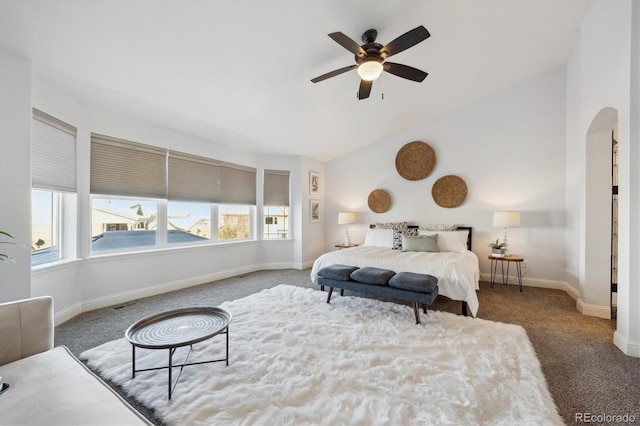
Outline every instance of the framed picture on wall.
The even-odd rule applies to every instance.
[[[310,222],[320,222],[320,201],[316,200],[310,200]]]
[[[318,195],[320,192],[320,190],[319,173],[314,171],[310,171],[309,176],[309,193],[312,195]]]

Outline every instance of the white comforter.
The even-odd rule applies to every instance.
[[[438,278],[439,294],[454,300],[465,301],[473,315],[476,316],[479,304],[476,292],[479,288],[479,264],[477,256],[471,250],[464,253],[444,252],[435,253],[429,252],[404,252],[387,248],[368,246],[359,246],[325,253],[315,261],[310,275],[313,282],[317,285],[317,272],[324,267],[334,264],[341,264],[362,267],[368,266],[392,270],[398,272],[413,272],[433,275]]]

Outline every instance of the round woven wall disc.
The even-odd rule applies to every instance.
[[[399,174],[406,179],[414,181],[423,179],[429,176],[435,166],[436,158],[435,152],[431,146],[423,142],[417,141],[405,144],[398,152],[396,158],[396,168]]]
[[[368,205],[371,210],[376,213],[383,213],[389,210],[391,201],[390,195],[385,191],[381,189],[376,189],[369,194],[368,201]]]
[[[460,206],[466,198],[467,194],[467,186],[463,179],[454,175],[447,175],[437,180],[432,187],[432,196],[434,200],[440,207],[451,208]]]

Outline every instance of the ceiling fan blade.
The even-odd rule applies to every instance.
[[[399,77],[418,82],[422,82],[426,77],[429,74],[423,71],[406,65],[395,63],[389,62],[385,62],[383,65],[384,71],[390,73]]]
[[[424,26],[419,26],[398,37],[389,43],[380,50],[380,53],[385,55],[388,57],[399,53],[421,42],[431,36]]]
[[[311,82],[316,83],[327,79],[333,77],[351,70],[357,68],[357,65],[352,65],[350,66],[344,67],[333,71],[322,75],[315,78],[311,80]]]
[[[350,38],[344,34],[340,32],[335,32],[327,35],[343,47],[356,55],[362,56],[366,56],[366,52],[364,50],[360,45]]]
[[[361,80],[358,93],[358,99],[360,100],[368,98],[370,94],[372,86],[372,81]]]

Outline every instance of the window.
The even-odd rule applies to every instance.
[[[174,245],[187,245],[219,241],[244,240],[253,238],[256,192],[256,170],[252,168],[133,142],[92,134],[91,141],[92,252],[115,250],[123,251]]]
[[[36,109],[33,109],[32,130],[32,215],[31,226],[32,230],[31,259],[32,266],[49,263],[65,258],[76,258],[75,238],[76,232],[76,160],[75,151],[76,129],[65,123]]]
[[[264,207],[263,211],[265,222],[263,233],[263,239],[276,239],[289,238],[290,230],[289,222],[290,184],[290,171],[264,170]]]
[[[93,196],[91,202],[92,206],[91,227],[91,252],[99,252],[113,250],[128,250],[153,246],[157,245],[158,205],[157,201],[132,198],[112,198]]]
[[[60,201],[61,197],[59,192],[55,191],[32,189],[32,221],[31,258],[32,265],[36,265],[55,261],[61,258],[61,249],[59,240],[60,232]]]
[[[251,228],[251,207],[247,205],[218,205],[218,240],[223,241],[249,239],[252,234]]]
[[[289,217],[289,207],[285,206],[276,207],[264,206],[265,224],[263,238],[266,239],[280,239],[289,237],[289,225],[288,221]]]
[[[175,202],[169,201],[167,211],[167,240],[168,244],[181,243],[202,242],[211,240],[211,204],[205,203],[181,202]]]

